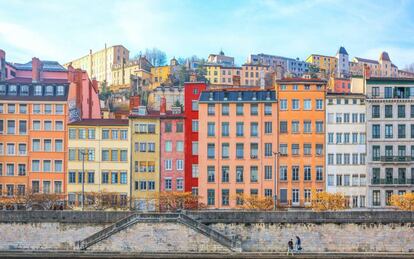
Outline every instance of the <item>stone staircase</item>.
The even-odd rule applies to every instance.
[[[85,250],[89,247],[133,225],[137,223],[161,223],[159,222],[168,223],[180,223],[213,240],[234,252],[242,252],[241,243],[240,239],[236,236],[227,236],[198,221],[183,213],[137,213],[126,217],[88,237],[85,239],[76,242],[76,246],[81,250]]]

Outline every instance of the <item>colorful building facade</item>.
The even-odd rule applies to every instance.
[[[194,82],[190,83],[184,83],[185,99],[185,155],[185,160],[184,164],[185,168],[185,192],[191,192],[196,195],[198,195],[199,162],[198,158],[199,152],[199,109],[199,99],[201,92],[206,90],[206,84],[201,82]]]
[[[212,208],[234,208],[242,205],[244,196],[272,197],[275,192],[274,154],[277,150],[277,134],[276,129],[277,105],[275,91],[254,91],[230,90],[228,91],[206,91],[201,94],[199,110],[200,121],[199,136],[199,193],[201,202]]]
[[[130,132],[128,120],[108,119],[88,119],[68,124],[68,167],[67,182],[68,204],[72,206],[79,206],[82,202],[82,185],[84,185],[85,197],[86,199],[89,193],[99,193],[111,195],[111,202],[122,207],[129,207],[131,173],[130,172],[130,151],[131,147],[130,136]]]
[[[276,81],[276,92],[278,97],[279,107],[277,120],[279,125],[278,130],[279,134],[278,139],[279,146],[278,163],[278,181],[277,185],[278,193],[278,204],[285,206],[304,206],[310,204],[312,192],[325,191],[325,105],[326,81],[318,79],[311,79],[291,78]]]

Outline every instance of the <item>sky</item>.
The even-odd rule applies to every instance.
[[[262,53],[305,59],[311,54],[335,55],[340,45],[344,46],[351,57],[363,57],[377,60],[383,50],[388,52],[393,63],[402,68],[414,62],[414,0],[235,0],[69,0],[0,0],[0,49],[6,50],[6,60],[12,62],[27,62],[34,56],[44,60],[55,60],[64,63],[88,54],[90,48],[95,51],[103,48],[105,43],[109,46],[121,44],[130,50],[131,57],[146,49],[155,47],[166,52],[168,57],[188,57],[194,55],[205,58],[210,54],[223,50],[226,55],[234,56],[238,65],[244,64],[249,54]]]

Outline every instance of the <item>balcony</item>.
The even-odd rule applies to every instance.
[[[412,157],[410,156],[381,156],[380,161],[384,163],[408,163],[413,161]]]
[[[414,184],[414,179],[396,178],[379,178],[375,179],[372,179],[371,182],[372,185],[410,185]]]

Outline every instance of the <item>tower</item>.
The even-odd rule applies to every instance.
[[[337,61],[336,76],[342,78],[347,77],[349,74],[349,56],[346,50],[343,46],[341,46],[338,51],[336,55]]]

